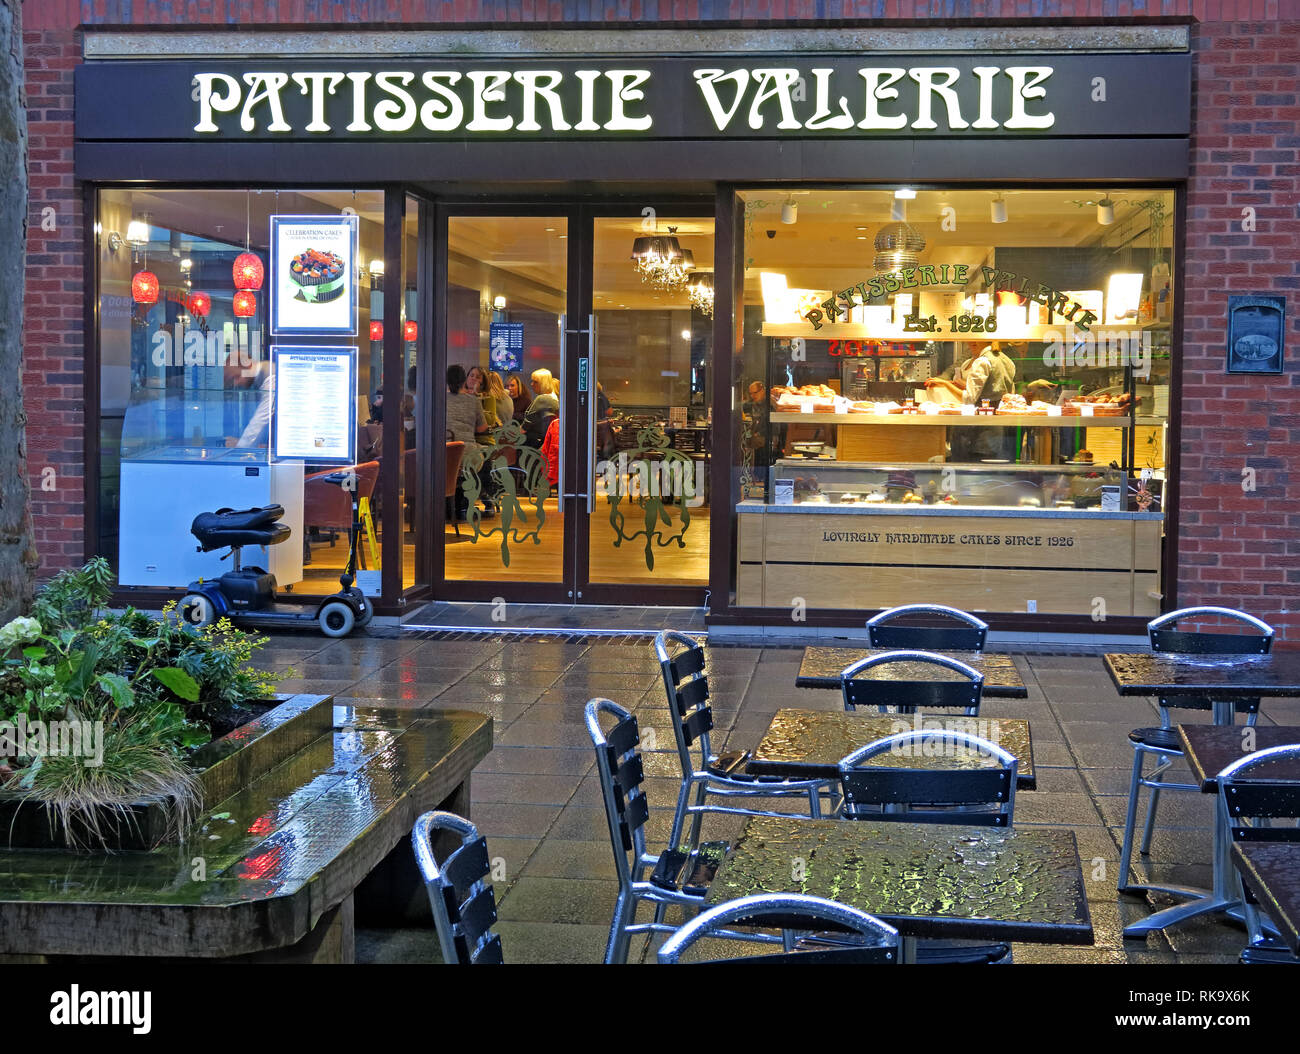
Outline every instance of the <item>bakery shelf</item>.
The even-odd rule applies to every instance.
[[[770,422],[778,424],[814,424],[967,427],[1103,428],[1123,428],[1133,425],[1133,418],[1126,416],[1087,416],[1065,415],[1054,417],[1039,415],[976,415],[878,414],[852,413],[848,414],[808,413],[773,411],[770,415]]]

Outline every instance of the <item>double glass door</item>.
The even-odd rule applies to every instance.
[[[446,460],[434,459],[446,501],[435,503],[435,538],[442,543],[442,596],[453,599],[602,603],[700,603],[708,580],[710,401],[714,224],[707,205],[698,210],[578,207],[523,211],[448,208],[437,232],[446,239],[443,338],[435,345],[447,432]]]

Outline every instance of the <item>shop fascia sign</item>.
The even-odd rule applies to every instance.
[[[941,263],[921,265],[878,275],[836,292],[818,307],[801,315],[815,330],[847,318],[853,308],[905,290],[929,287],[963,287],[971,280],[970,265]],[[1086,333],[1098,317],[1064,293],[1030,277],[994,267],[982,266],[978,270],[988,292],[1014,292],[1025,299],[1040,303],[1062,319]]]
[[[332,134],[375,135],[418,132],[475,134],[654,133],[656,69],[619,66],[615,68],[489,68],[405,70],[198,72],[193,76],[196,134],[215,135],[234,131],[220,116],[238,113],[238,130],[245,134]],[[1057,123],[1047,96],[1054,64],[957,66],[933,65],[857,67],[850,88],[846,67],[693,67],[686,95],[701,105],[718,133],[954,131],[1045,131]],[[289,121],[289,101],[305,120]],[[681,84],[674,84],[669,94],[680,99]]]

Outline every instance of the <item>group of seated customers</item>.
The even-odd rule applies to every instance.
[[[511,420],[520,421],[524,435],[524,445],[540,451],[547,460],[549,481],[553,489],[558,485],[559,413],[558,383],[549,370],[539,369],[532,372],[528,391],[519,374],[511,374],[507,383],[497,371],[486,371],[476,365],[466,372],[463,366],[455,363],[447,368],[446,420],[448,441],[492,444],[492,432]],[[495,516],[498,485],[493,478],[490,465],[485,462],[480,479],[484,516]],[[468,509],[468,499],[458,481],[454,513],[457,522],[466,522]]]

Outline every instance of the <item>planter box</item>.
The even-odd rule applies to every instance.
[[[203,803],[210,804],[220,802],[333,728],[333,697],[321,695],[275,696],[282,701],[272,710],[198,749],[190,759],[202,786]],[[67,850],[67,842],[60,818],[41,803],[25,800],[22,792],[0,792],[0,847]],[[124,814],[104,808],[99,822],[109,851],[147,851],[167,840],[171,814],[166,800],[156,799],[131,803]],[[78,842],[86,843],[85,833],[78,831]]]

